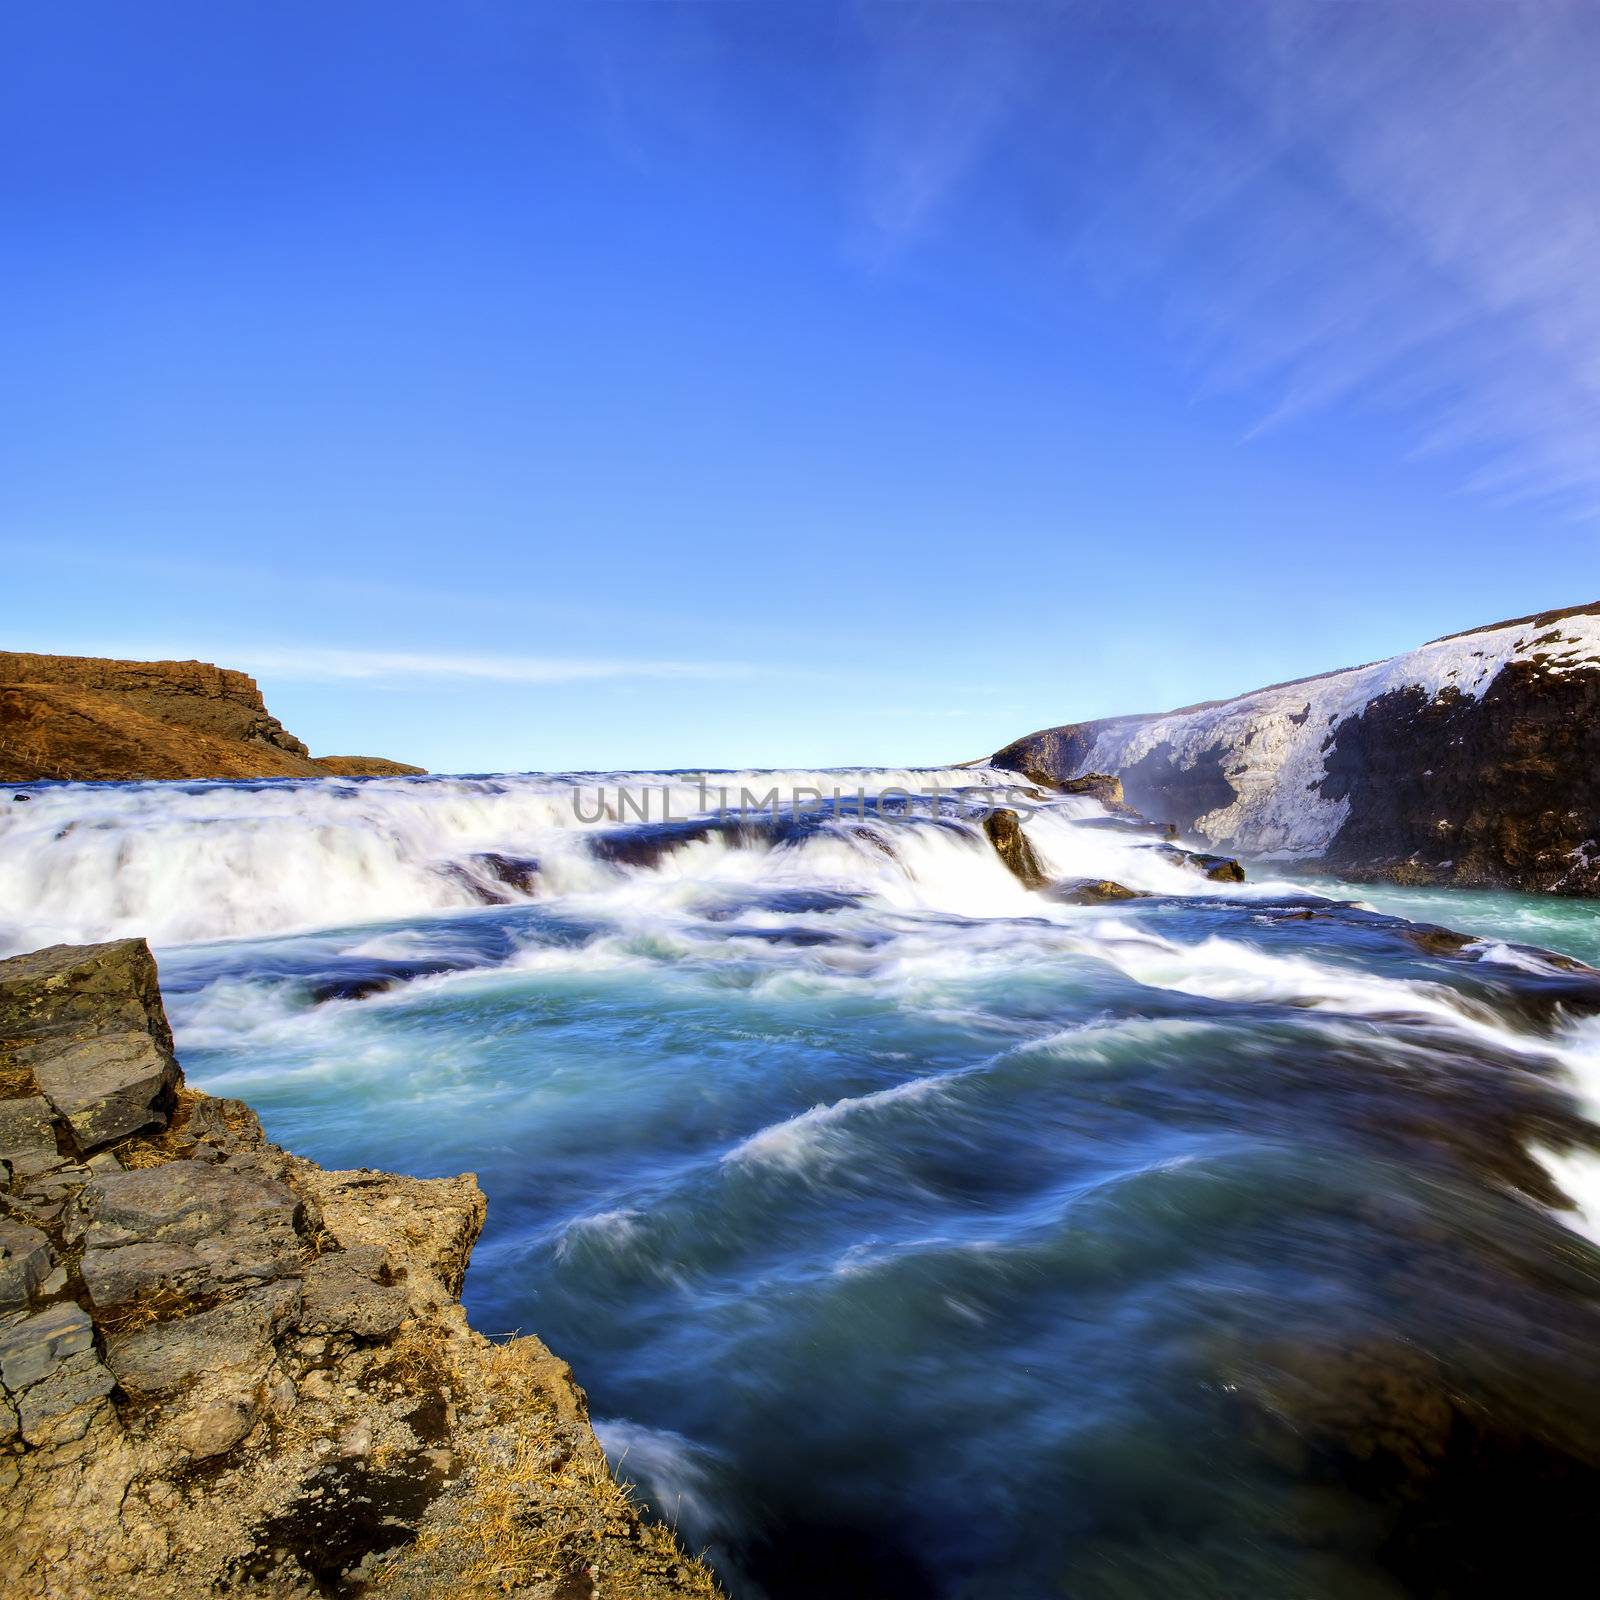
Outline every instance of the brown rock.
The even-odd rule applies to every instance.
[[[1134,890],[1111,880],[1096,880],[1084,878],[1055,882],[1042,891],[1044,898],[1070,905],[1096,905],[1149,897],[1147,892]]]
[[[420,771],[372,758],[330,758],[343,766],[324,767],[310,758],[305,745],[267,711],[255,681],[245,674],[195,661],[142,662],[0,651],[0,779],[12,781],[48,778],[82,781],[322,776],[331,771]]]
[[[1018,814],[1014,811],[1002,808],[992,812],[983,819],[983,830],[1001,860],[1026,889],[1043,888],[1049,881],[1030,843],[1024,834]]]
[[[710,1574],[633,1506],[610,1476],[571,1372],[533,1337],[492,1344],[469,1328],[457,1297],[486,1202],[471,1176],[424,1181],[371,1171],[328,1173],[269,1144],[249,1108],[178,1087],[171,1123],[157,1135],[120,1140],[89,1162],[62,1160],[12,1191],[10,1204],[48,1222],[0,1224],[0,1266],[13,1267],[20,1292],[92,1298],[0,1312],[0,1533],[9,1590],[20,1595],[160,1594],[178,1600],[220,1593],[353,1593],[378,1571],[390,1600],[485,1592],[556,1594],[568,1573],[592,1574],[594,1592],[647,1600],[715,1600]],[[85,1044],[123,1041],[136,1014],[160,1055],[165,1026],[147,952],[137,942],[0,962],[0,993],[11,1055],[43,1062]],[[17,1116],[27,1138],[39,1133],[38,1104]]]

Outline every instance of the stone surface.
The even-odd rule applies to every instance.
[[[1045,898],[1068,905],[1096,905],[1149,897],[1146,892],[1131,889],[1112,880],[1079,878],[1052,883],[1042,891]]]
[[[214,1295],[245,1281],[265,1282],[298,1271],[302,1245],[297,1226],[304,1214],[304,1201],[290,1189],[259,1174],[190,1159],[139,1170],[105,1174],[88,1183],[77,1197],[65,1225],[66,1237],[84,1244],[82,1273],[95,1306],[121,1305],[161,1287],[184,1297]]]
[[[25,1443],[31,1446],[58,1445],[82,1439],[116,1385],[113,1376],[90,1350],[77,1350],[56,1362],[45,1376],[21,1393],[17,1400],[19,1430]]]
[[[172,1039],[160,998],[156,963],[143,939],[127,939],[86,946],[55,945],[0,962],[0,1066],[26,1070],[35,1050],[53,1048],[52,1040],[76,1041],[103,1034],[146,1031],[161,1048],[171,1051]]]
[[[273,1359],[276,1341],[294,1323],[300,1308],[299,1282],[285,1282],[250,1290],[212,1309],[159,1321],[125,1334],[115,1334],[107,1340],[106,1361],[123,1390],[133,1399],[153,1399],[190,1390],[198,1381],[242,1373],[261,1377]]]
[[[35,1292],[49,1275],[54,1264],[54,1255],[47,1235],[37,1228],[0,1216],[0,1312],[10,1311],[27,1305]]]
[[[0,1332],[0,1380],[15,1395],[41,1380],[68,1357],[93,1348],[93,1324],[85,1311],[75,1304],[65,1303],[47,1308]]]
[[[982,825],[985,834],[1003,863],[1027,889],[1045,888],[1049,880],[1023,830],[1019,816],[1015,811],[1002,808],[994,811],[984,818]]]
[[[410,1302],[405,1290],[395,1285],[385,1250],[377,1246],[358,1246],[335,1255],[321,1257],[308,1265],[303,1282],[303,1300],[299,1328],[306,1333],[347,1333],[365,1339],[385,1339],[394,1336],[410,1312]]]
[[[1245,882],[1245,870],[1236,859],[1208,853],[1192,851],[1168,843],[1157,847],[1166,858],[1215,882]]]
[[[178,1077],[174,1056],[145,1031],[93,1036],[35,1056],[32,1065],[34,1079],[54,1109],[67,1122],[78,1150],[88,1153],[135,1133],[164,1126]]]
[[[53,1130],[51,1109],[43,1097],[38,1095],[26,1095],[0,1102],[0,1158],[18,1165],[52,1164],[57,1154],[56,1138]]]

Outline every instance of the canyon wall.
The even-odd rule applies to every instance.
[[[1045,729],[1009,744],[992,758],[995,764],[1049,784],[1091,773],[1115,774],[1132,805],[1226,851],[1308,865],[1349,877],[1600,895],[1600,604],[1589,604],[1448,636],[1387,661],[1321,675],[1165,713],[1118,717]]]

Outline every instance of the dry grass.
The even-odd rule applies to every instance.
[[[206,1097],[180,1083],[175,1092],[175,1108],[166,1128],[155,1134],[137,1135],[115,1148],[115,1155],[125,1169],[141,1169],[162,1165],[176,1158],[181,1153],[178,1141],[196,1104]]]
[[[0,1099],[20,1098],[32,1095],[37,1092],[32,1070],[25,1068],[0,1069]]]
[[[117,1336],[129,1333],[158,1321],[162,1321],[204,1309],[212,1300],[187,1295],[168,1285],[163,1284],[125,1305],[105,1311],[96,1310],[95,1321],[107,1335]]]
[[[384,1378],[402,1385],[409,1391],[417,1394],[451,1388],[456,1377],[452,1354],[447,1341],[413,1322],[403,1328],[387,1348],[381,1371]]]
[[[448,1594],[499,1595],[587,1571],[595,1576],[599,1594],[632,1597],[653,1594],[724,1600],[710,1571],[686,1555],[669,1528],[643,1518],[628,1488],[616,1481],[586,1421],[552,1389],[566,1382],[564,1367],[535,1339],[514,1339],[477,1352],[480,1371],[469,1376],[505,1404],[501,1423],[469,1447],[458,1492],[439,1505],[444,1517],[426,1524],[415,1541],[374,1577],[374,1588],[409,1587],[423,1571],[432,1574],[447,1551]]]

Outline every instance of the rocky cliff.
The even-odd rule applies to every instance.
[[[0,1552],[8,1594],[20,1597],[261,1595],[524,1596],[531,1600],[651,1600],[718,1593],[708,1572],[637,1510],[611,1477],[569,1369],[531,1336],[493,1343],[469,1329],[457,1298],[486,1204],[472,1176],[419,1180],[373,1171],[327,1172],[268,1143],[248,1106],[189,1090],[176,1063],[149,948],[130,940],[89,947],[58,946],[0,963]]]
[[[268,712],[256,683],[246,674],[195,661],[139,662],[0,651],[0,782],[50,778],[82,781],[402,774],[423,770],[373,757],[310,757],[307,747]]]
[[[1600,895],[1600,603],[1527,617],[1444,638],[1387,661],[1280,685],[1167,713],[1120,717],[1047,729],[1010,744],[993,757],[995,764],[1048,783],[1090,772],[1116,774],[1133,806],[1231,852],[1314,864],[1347,876]]]

